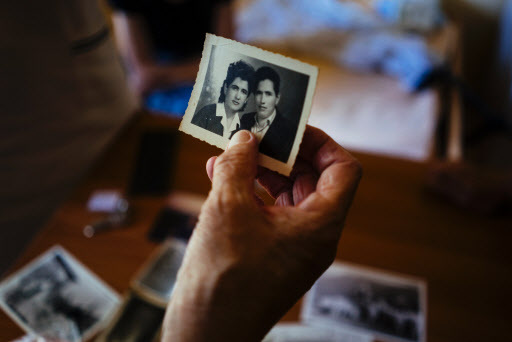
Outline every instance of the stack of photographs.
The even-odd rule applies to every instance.
[[[31,335],[42,336],[49,339],[74,342],[88,339],[98,332],[109,318],[116,310],[120,302],[119,296],[107,285],[60,246],[56,246],[5,280],[0,285],[0,306],[21,328]]]
[[[160,340],[160,330],[167,304],[170,299],[185,252],[187,243],[178,239],[169,239],[151,256],[134,278],[131,284],[131,290],[126,296],[122,306],[110,323],[108,327],[95,341],[99,342],[151,342]]]

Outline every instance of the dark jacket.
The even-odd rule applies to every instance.
[[[259,145],[259,152],[284,163],[287,163],[295,138],[297,126],[294,125],[276,109],[276,116],[274,120]],[[244,114],[241,120],[241,129],[251,130],[251,127],[256,123],[255,115],[256,117],[256,112]]]
[[[216,104],[211,104],[206,106],[205,106],[198,111],[192,118],[191,123],[208,130],[212,132],[221,136],[223,135],[223,126],[221,123],[222,118],[217,116],[216,115]]]
[[[216,115],[216,108],[217,104],[212,104],[205,106],[194,115],[191,121],[191,123],[208,130],[223,137],[224,128],[221,123],[222,117]],[[239,130],[240,130],[240,126],[237,125],[237,129],[232,132],[229,139]]]

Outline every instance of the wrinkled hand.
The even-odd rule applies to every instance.
[[[204,205],[189,245],[167,313],[164,325],[164,341],[260,341],[270,329],[312,285],[334,260],[343,224],[361,176],[361,165],[346,151],[320,130],[308,126],[294,170],[289,178],[257,166],[258,155],[256,138],[247,131],[241,131],[233,137],[227,150],[217,158],[211,158],[207,164],[207,172],[212,181],[212,189]],[[276,200],[275,206],[265,206],[254,196],[254,182],[255,178]]]

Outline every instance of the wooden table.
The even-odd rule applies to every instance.
[[[428,285],[428,341],[510,341],[510,324],[512,320],[510,294],[512,283],[510,242],[512,238],[512,220],[505,218],[489,219],[455,209],[432,196],[423,188],[427,165],[423,164],[362,154],[356,154],[364,168],[364,175],[339,245],[337,259],[425,278]],[[177,128],[178,121],[141,113],[130,123],[76,191],[59,209],[41,232],[33,241],[12,270],[17,269],[55,244],[62,245],[121,294],[126,292],[131,278],[156,245],[146,239],[146,234],[158,211],[165,204],[165,197],[138,197],[130,199],[135,211],[134,222],[127,228],[105,232],[89,240],[82,235],[82,228],[97,217],[86,210],[86,202],[92,191],[100,189],[125,189],[130,179],[140,134],[149,128],[162,127]],[[221,151],[185,134],[180,134],[180,141],[171,189],[206,195],[211,187],[205,172],[205,161]],[[19,337],[23,333],[8,317],[0,313],[0,340],[5,341]],[[297,305],[282,319],[286,321],[297,320],[301,306]]]

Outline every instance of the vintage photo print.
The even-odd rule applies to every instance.
[[[183,240],[173,239],[169,239],[155,252],[143,266],[141,270],[132,282],[132,288],[137,292],[145,296],[150,298],[164,307],[166,306],[173,291],[179,269],[181,266],[187,245]]]
[[[95,341],[98,342],[155,342],[160,341],[160,336],[161,326],[165,313],[165,308],[148,301],[134,293],[129,293],[126,297],[121,308],[120,308],[115,316],[111,321],[108,327]]]
[[[251,130],[259,140],[260,164],[288,176],[296,158],[310,112],[318,73],[317,67],[280,55],[224,38],[207,34],[199,70],[190,101],[181,125],[180,130],[220,148],[225,149],[234,133],[242,129]]]
[[[426,341],[426,285],[424,281],[411,277],[394,275],[389,273],[343,263],[334,263],[317,281],[310,291],[306,295],[303,303],[302,314],[303,321],[307,324],[337,327],[368,333],[385,340],[422,342]]]
[[[323,327],[306,325],[297,323],[280,323],[275,325],[265,337],[262,342],[302,342],[306,341],[311,342],[372,342],[373,338],[369,335],[356,333],[339,329],[330,329],[324,326]]]
[[[98,331],[104,322],[117,308],[120,302],[118,295],[61,247],[56,246],[4,281],[0,286],[0,305],[5,312],[21,326],[25,331],[61,340],[75,341],[78,334],[78,340],[85,340]]]

